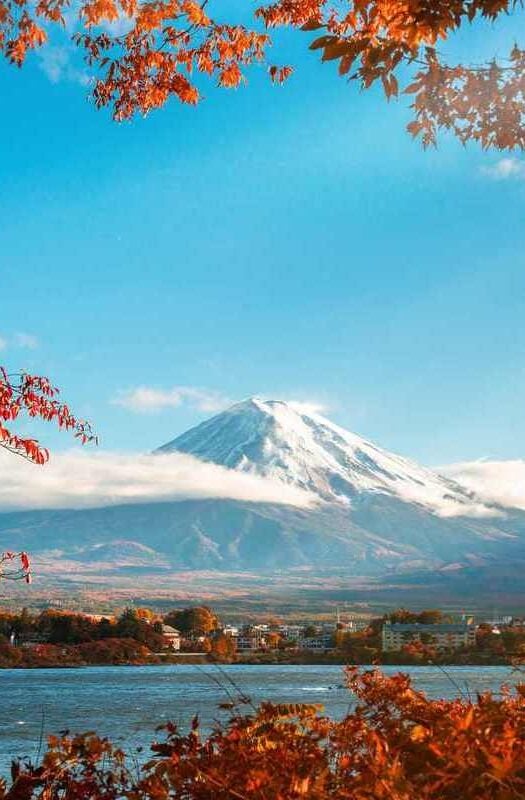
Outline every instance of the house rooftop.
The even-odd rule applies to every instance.
[[[433,624],[411,623],[387,623],[386,628],[395,633],[410,632],[422,632],[445,633],[461,633],[472,630],[472,626],[466,623],[439,623]]]
[[[176,629],[169,625],[163,624],[162,627],[162,632],[165,636],[167,634],[174,635],[180,635],[180,631]]]

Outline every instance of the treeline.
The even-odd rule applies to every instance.
[[[152,623],[147,610],[126,609],[117,619],[108,616],[98,619],[85,615],[51,609],[34,616],[25,609],[19,614],[0,614],[0,635],[4,643],[12,639],[16,642],[23,642],[28,639],[40,639],[51,644],[62,644],[73,645],[113,638],[131,638],[153,649],[161,647],[162,639],[159,627]]]
[[[210,626],[210,620],[216,620],[215,614],[204,606],[170,613],[163,618],[146,609],[126,608],[117,618],[109,617],[96,618],[86,615],[51,609],[38,614],[32,614],[25,609],[20,613],[0,613],[0,667],[71,666],[86,664],[135,664],[154,663],[160,659],[154,655],[170,650],[162,631],[163,625],[181,625],[178,629],[189,634]]]
[[[251,663],[294,663],[389,664],[412,665],[433,663],[440,664],[506,664],[525,660],[525,626],[477,625],[475,644],[454,650],[442,650],[432,644],[432,636],[424,632],[415,640],[408,639],[399,651],[382,652],[382,630],[385,622],[430,625],[453,621],[448,616],[434,609],[415,612],[405,609],[398,609],[386,615],[372,619],[362,630],[352,630],[344,624],[335,625],[330,633],[323,635],[327,647],[310,651],[281,631],[277,623],[267,626],[261,646],[250,650],[238,651],[236,637],[223,628],[215,612],[206,605],[170,611],[162,616],[146,608],[127,608],[117,617],[95,617],[84,614],[53,610],[32,614],[25,610],[18,614],[0,612],[0,667],[71,666],[87,664],[144,664],[168,661],[175,657],[165,626],[169,626],[179,632],[176,650],[193,654],[197,660]],[[303,641],[321,635],[319,626],[309,624],[302,627]],[[246,637],[250,635],[258,626],[245,625],[241,633]]]
[[[154,663],[159,663],[160,659],[152,654],[149,648],[133,639],[123,638],[107,638],[102,640],[86,642],[74,645],[59,645],[47,643],[43,643],[30,647],[14,647],[4,643],[0,643],[0,668],[25,668],[66,667],[93,665],[120,665],[129,664],[140,665]]]

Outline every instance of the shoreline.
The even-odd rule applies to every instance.
[[[0,671],[7,670],[28,670],[85,669],[95,667],[124,667],[135,668],[155,666],[159,667],[193,665],[242,666],[276,667],[283,666],[336,666],[347,667],[352,666],[381,669],[385,667],[402,668],[411,667],[434,667],[438,669],[444,669],[448,667],[467,667],[471,668],[502,667],[511,667],[515,666],[512,661],[502,659],[489,661],[465,661],[453,660],[436,662],[430,661],[403,661],[375,663],[358,663],[344,659],[294,659],[283,660],[247,659],[225,660],[211,659],[205,655],[201,657],[179,658],[175,657],[137,662],[126,661],[107,663],[109,662],[55,663],[48,664],[42,663],[0,665]]]

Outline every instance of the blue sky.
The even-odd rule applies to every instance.
[[[403,130],[409,115],[403,102],[387,105],[376,91],[364,94],[337,77],[334,65],[320,65],[302,33],[282,35],[279,62],[293,62],[298,72],[284,88],[271,87],[262,71],[251,71],[248,86],[233,93],[207,88],[207,99],[196,109],[172,105],[146,118],[119,126],[89,104],[74,67],[62,66],[49,78],[38,58],[19,70],[0,64],[0,91],[6,112],[0,134],[0,279],[4,302],[0,321],[1,363],[50,375],[75,409],[91,418],[101,436],[101,446],[113,450],[151,450],[210,414],[205,397],[241,399],[252,394],[317,402],[327,407],[329,417],[387,447],[431,465],[481,457],[514,458],[525,456],[525,325],[525,167],[516,159],[506,173],[500,155],[442,140],[438,151],[424,152]],[[113,401],[140,385],[165,393],[180,385],[200,390],[202,394],[187,392],[180,405],[141,415]],[[477,58],[481,31],[459,45]],[[45,436],[57,449],[71,446],[66,436]],[[21,333],[38,338],[36,344],[16,337]],[[500,47],[499,32],[485,46]]]

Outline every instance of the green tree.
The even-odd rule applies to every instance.
[[[450,617],[445,616],[441,610],[435,609],[430,609],[428,610],[424,610],[419,613],[417,621],[421,624],[437,624],[450,621]]]
[[[418,615],[410,610],[403,608],[399,608],[387,615],[387,619],[392,623],[401,623],[405,624],[410,623],[414,623],[418,621]]]
[[[303,634],[305,638],[315,638],[317,635],[317,630],[315,626],[311,624],[310,623],[304,630]]]
[[[115,627],[115,635],[120,638],[132,639],[145,645],[151,650],[156,651],[161,650],[164,644],[163,638],[154,628],[151,624],[140,618],[135,609],[131,608],[127,608],[119,618]]]

